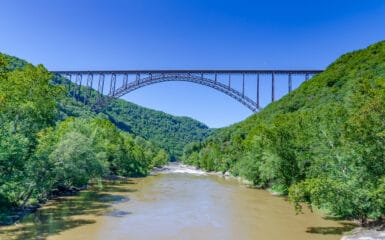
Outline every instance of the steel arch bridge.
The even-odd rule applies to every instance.
[[[89,92],[83,93],[83,102],[88,103],[93,102],[94,107],[99,109],[104,107],[112,99],[121,97],[126,94],[143,87],[161,82],[178,81],[191,82],[209,87],[219,91],[233,98],[248,108],[254,113],[261,109],[260,98],[261,98],[260,83],[264,75],[263,81],[267,80],[271,81],[271,102],[275,102],[275,80],[277,75],[284,75],[287,79],[288,92],[292,92],[292,76],[299,76],[305,81],[314,75],[323,71],[319,70],[125,70],[121,71],[107,70],[93,70],[91,71],[52,71],[52,73],[64,76],[70,80],[67,85],[69,94],[75,97],[80,95],[81,91],[81,87],[88,87]],[[256,95],[255,98],[245,95],[245,76],[252,76],[255,83],[255,91]],[[232,76],[238,76],[241,80],[241,90],[232,86]],[[92,89],[96,90],[100,93],[96,100],[90,101],[90,98],[94,98],[91,93]],[[222,82],[224,77],[227,83]],[[221,80],[218,79],[221,75]]]

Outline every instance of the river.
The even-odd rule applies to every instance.
[[[173,165],[169,170],[144,178],[110,181],[104,182],[102,187],[96,183],[89,189],[74,196],[61,197],[50,201],[35,213],[27,216],[19,223],[9,226],[0,228],[0,239],[36,239],[59,240],[96,240],[107,239],[111,240],[130,239],[187,239],[259,239],[267,240],[271,239],[300,240],[337,240],[341,238],[342,232],[350,230],[353,226],[347,223],[328,220],[318,213],[312,213],[308,211],[304,214],[296,215],[292,206],[284,198],[271,195],[268,191],[247,188],[237,181]]]

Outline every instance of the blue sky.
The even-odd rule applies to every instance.
[[[23,58],[35,64],[42,63],[50,70],[119,69],[205,69],[213,68],[224,69],[323,69],[340,55],[346,52],[362,48],[381,40],[385,40],[385,1],[380,0],[286,1],[225,1],[193,0],[189,1],[163,0],[137,0],[117,1],[77,0],[55,1],[2,0],[0,6],[0,51]],[[251,114],[250,110],[224,94],[208,88],[190,83],[170,82],[142,88],[123,97],[135,103],[176,115],[193,117],[213,127],[222,127],[244,119]]]

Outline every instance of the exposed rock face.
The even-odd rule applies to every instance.
[[[385,240],[385,231],[377,231],[373,229],[369,230],[362,228],[357,228],[352,231],[352,235],[345,236],[340,240]]]

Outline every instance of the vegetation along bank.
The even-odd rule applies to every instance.
[[[309,207],[315,207],[325,210],[331,215],[346,219],[357,219],[364,225],[371,219],[381,222],[385,215],[385,78],[385,40],[365,49],[345,54],[335,61],[322,73],[304,83],[297,89],[244,121],[216,131],[203,142],[190,143],[184,148],[183,162],[211,171],[230,172],[234,175],[243,177],[257,185],[287,194],[299,213],[302,207],[301,203],[307,203]]]

